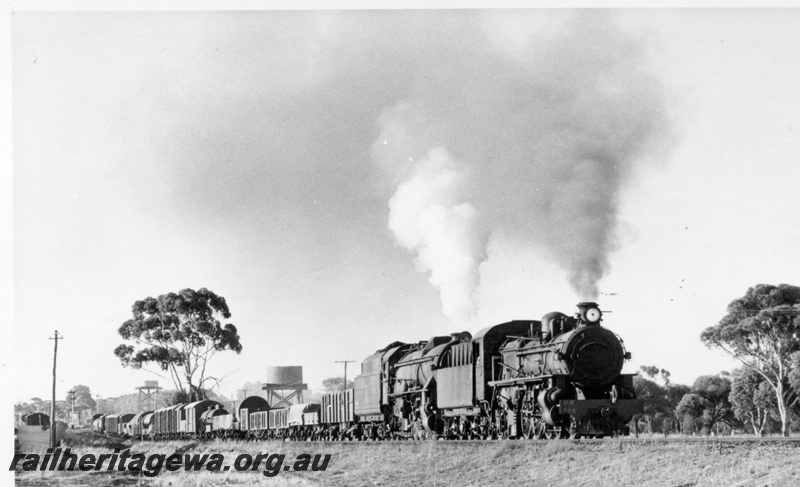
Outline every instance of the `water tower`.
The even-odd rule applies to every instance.
[[[299,404],[303,402],[303,391],[308,389],[307,384],[303,383],[303,377],[302,366],[267,366],[267,377],[262,389],[267,392],[267,400],[270,406],[274,408],[276,407],[289,406],[293,404]]]
[[[152,380],[144,381],[144,386],[136,387],[139,391],[138,404],[138,412],[155,411],[158,407],[158,391],[163,389],[158,386],[158,381]]]

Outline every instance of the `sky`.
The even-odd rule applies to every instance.
[[[302,365],[310,389],[343,372],[340,360],[361,360],[394,340],[413,342],[462,330],[471,331],[513,319],[535,319],[556,310],[572,314],[578,301],[596,300],[606,312],[603,324],[618,333],[633,356],[625,371],[652,364],[670,371],[674,382],[691,384],[697,376],[734,369],[734,361],[700,343],[699,334],[722,319],[727,305],[755,284],[800,284],[800,194],[795,188],[800,178],[800,11],[783,9],[377,10],[78,12],[15,11],[11,16],[12,188],[12,346],[2,366],[17,402],[50,395],[54,330],[59,330],[57,397],[81,383],[103,398],[131,393],[146,380],[167,381],[151,373],[123,368],[112,352],[123,341],[117,332],[136,300],[189,288],[207,288],[227,299],[244,351],[219,354],[209,368],[228,398],[245,383],[264,379],[268,365]]]

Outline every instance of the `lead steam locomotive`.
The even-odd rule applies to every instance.
[[[98,430],[123,435],[156,439],[190,437],[314,440],[425,438],[470,439],[509,438],[578,438],[628,434],[627,424],[634,414],[643,412],[643,402],[635,397],[632,374],[621,374],[624,361],[631,358],[618,335],[601,326],[602,313],[596,303],[583,302],[573,317],[557,312],[546,314],[541,321],[512,321],[484,328],[474,336],[464,331],[411,344],[394,342],[363,360],[360,374],[354,380],[354,388],[323,395],[321,404],[301,404],[283,408],[272,408],[259,396],[248,397],[231,413],[218,402],[206,401],[177,405],[138,415],[126,421],[117,416],[97,419],[93,426]]]

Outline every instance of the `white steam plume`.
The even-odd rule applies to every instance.
[[[464,322],[476,311],[474,296],[479,282],[479,265],[484,260],[488,234],[482,225],[474,207],[461,199],[463,177],[445,149],[437,148],[429,151],[425,158],[415,164],[410,177],[398,186],[397,190],[389,202],[390,213],[388,226],[393,232],[399,244],[416,254],[417,269],[421,272],[430,272],[430,282],[440,291],[443,313],[454,323]]]

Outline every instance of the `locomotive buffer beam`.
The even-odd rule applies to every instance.
[[[643,400],[639,399],[620,399],[613,403],[609,400],[605,399],[583,400],[572,400],[564,399],[559,402],[559,409],[561,414],[570,415],[579,420],[585,418],[592,416],[608,417],[612,415],[623,418],[629,418],[635,414],[639,414],[643,413]]]

